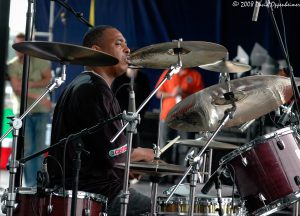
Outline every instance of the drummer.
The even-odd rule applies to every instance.
[[[72,81],[66,88],[62,94],[56,105],[53,118],[51,144],[52,145],[73,133],[77,133],[86,128],[89,128],[106,119],[112,118],[121,113],[119,105],[117,101],[113,96],[111,85],[114,79],[126,72],[128,65],[128,59],[130,52],[125,39],[120,31],[114,27],[110,26],[97,26],[88,31],[84,37],[83,42],[83,46],[112,55],[119,60],[118,64],[111,66],[90,66]],[[90,154],[82,152],[81,157],[81,165],[78,190],[104,195],[108,198],[108,215],[120,215],[121,204],[119,195],[121,194],[124,178],[124,171],[114,168],[115,162],[125,162],[127,145],[126,142],[126,136],[122,133],[114,143],[110,143],[110,139],[122,128],[122,123],[119,119],[111,123],[104,125],[102,129],[93,134],[81,138],[85,150]],[[64,147],[54,149],[49,154],[53,156],[62,164],[65,159],[65,189],[72,189],[72,161],[75,154],[75,150],[72,143],[68,143],[65,149],[65,157],[64,154]],[[130,189],[129,202],[127,206],[127,215],[139,215],[150,211],[151,206],[150,199],[134,190]],[[131,161],[151,161],[154,157],[153,150],[134,146],[131,155]],[[61,184],[62,174],[54,160],[49,160],[49,170],[52,185],[57,184]]]
[[[166,117],[169,112],[174,106],[177,103],[188,96],[204,88],[204,84],[201,73],[195,69],[189,68],[182,68],[177,74],[173,75],[172,79],[167,81],[161,86],[156,95],[157,98],[162,98],[162,105],[160,117],[160,145],[162,146],[166,144],[168,140],[174,139],[177,135],[181,135],[181,139],[194,138],[194,134],[190,133],[186,133],[174,130],[167,126],[166,121]],[[184,165],[184,158],[187,152],[187,147],[183,146],[174,146],[173,150],[167,152],[163,155],[165,160],[170,163]],[[168,69],[163,71],[156,85],[158,85],[166,75]]]

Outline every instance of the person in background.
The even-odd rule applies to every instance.
[[[201,73],[196,70],[191,68],[182,68],[178,73],[173,75],[171,79],[166,81],[161,87],[158,91],[156,95],[157,98],[162,98],[162,103],[160,117],[160,144],[162,148],[168,141],[174,139],[178,135],[180,135],[181,139],[193,139],[195,135],[192,133],[188,133],[177,131],[169,127],[166,122],[166,118],[170,110],[179,102],[188,96],[204,88],[204,84]],[[187,152],[187,147],[178,145],[175,145],[171,148],[162,155],[166,162],[171,163],[179,164],[183,165],[185,163],[184,159]],[[159,79],[156,85],[157,86],[165,76],[169,69],[165,69]]]
[[[46,132],[47,124],[49,121],[52,105],[51,101],[48,97],[44,97],[42,101],[34,107],[32,111],[25,117],[24,151],[24,155],[25,157],[42,150],[47,147],[45,145],[46,139]],[[48,61],[36,58],[30,58],[27,103],[27,108],[46,91],[46,87],[48,86],[51,79],[51,73],[50,62]],[[16,57],[8,62],[8,75],[13,89],[19,101],[20,101],[22,81],[24,54],[16,51]],[[26,186],[31,187],[36,186],[36,172],[42,168],[42,156],[29,161],[25,163],[24,172]],[[16,34],[15,43],[23,42],[26,36],[22,33]]]
[[[111,86],[115,78],[125,73],[128,67],[128,61],[130,50],[127,46],[126,40],[120,31],[114,27],[110,26],[96,26],[88,31],[85,35],[83,41],[83,46],[112,55],[119,60],[118,64],[110,66],[89,66],[68,85],[60,97],[55,108],[52,125],[51,145],[70,135],[91,127],[105,120],[115,117],[122,112],[118,102],[114,96]],[[110,123],[104,124],[102,128],[94,133],[80,138],[84,147],[89,154],[81,153],[81,167],[79,175],[79,179],[78,190],[85,191],[102,195],[108,198],[108,216],[119,215],[121,207],[120,200],[124,179],[124,170],[115,167],[115,163],[124,163],[126,159],[127,141],[125,134],[123,132],[112,144],[110,141],[123,126],[122,121],[118,119]],[[68,143],[63,146],[53,149],[48,154],[56,158],[61,164],[65,164],[65,172],[63,181],[66,189],[71,189],[73,181],[73,161],[75,154],[75,148],[73,143]],[[127,206],[127,215],[136,216],[150,211],[151,205],[150,198],[130,188],[129,202]],[[139,147],[133,146],[131,154],[131,161],[152,161],[154,158],[153,150]],[[49,160],[48,167],[51,185],[62,185],[62,174],[54,160]]]

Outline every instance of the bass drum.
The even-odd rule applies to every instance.
[[[41,196],[37,195],[36,188],[27,188],[17,188],[16,193],[16,207],[13,213],[14,216],[26,216],[30,215],[49,216],[60,216],[64,215],[69,216],[71,215],[72,191],[66,190],[64,194],[60,192],[56,193],[50,193],[48,189],[46,192],[47,195]],[[77,198],[77,202],[76,215],[81,216],[87,216],[85,215],[93,216],[106,215],[107,202],[107,198],[102,195],[78,191]]]
[[[293,128],[287,127],[289,128],[284,128],[255,139],[249,143],[242,146],[238,149],[224,156],[220,161],[221,166],[227,166],[234,176],[238,191],[245,204],[245,206],[250,215],[267,215],[284,208],[297,201],[300,196],[300,153],[298,133]]]

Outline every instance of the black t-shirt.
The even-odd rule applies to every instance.
[[[71,134],[77,133],[86,128],[92,127],[106,119],[111,118],[121,113],[119,105],[107,83],[97,74],[92,72],[83,72],[69,84],[58,101],[54,112],[52,125],[51,146],[63,138],[67,137]],[[82,141],[84,145],[84,149],[90,152],[90,154],[81,153],[81,165],[78,189],[84,191],[100,194],[112,199],[117,195],[122,188],[123,184],[123,170],[113,168],[115,162],[124,162],[126,157],[126,137],[123,132],[114,143],[110,143],[110,139],[119,131],[122,126],[121,120],[117,120],[107,124],[95,133],[82,137]],[[69,142],[66,148],[65,165],[66,189],[71,189],[73,160],[75,153],[74,144]],[[61,183],[62,176],[59,167],[54,161],[49,159],[48,167],[52,184],[56,184]],[[63,166],[64,145],[49,152],[49,154],[57,158]]]

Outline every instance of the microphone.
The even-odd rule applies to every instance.
[[[255,3],[252,17],[252,21],[255,21],[256,23],[258,16],[259,11],[261,4],[261,0],[256,0]]]
[[[132,113],[136,111],[135,97],[134,86],[133,88],[134,84],[134,76],[131,76],[130,85],[129,100],[128,108],[128,112],[132,112]]]
[[[205,184],[201,190],[201,191],[203,194],[207,194],[220,176],[227,168],[225,168],[222,166],[220,166],[210,177],[209,179]],[[227,177],[226,175],[225,177]]]
[[[286,122],[289,120],[292,108],[294,104],[294,101],[292,101],[290,105],[284,110],[283,111],[283,115],[279,118],[278,123],[279,125],[284,126],[285,126]]]
[[[238,129],[242,132],[243,132],[249,128],[255,121],[257,119],[253,119],[241,125]]]

